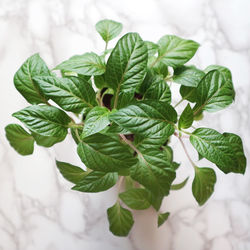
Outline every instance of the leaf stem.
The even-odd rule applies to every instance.
[[[185,100],[183,97],[174,107],[175,108]]]
[[[196,165],[195,164],[192,160],[188,152],[182,139],[181,136],[177,136],[182,146],[187,157],[191,164],[194,168],[195,169],[196,169]]]
[[[107,50],[108,46],[108,40],[105,44],[105,52]]]
[[[125,143],[129,145],[137,154],[143,157],[141,153],[132,143],[132,142],[127,139],[123,134],[119,134],[119,135]]]

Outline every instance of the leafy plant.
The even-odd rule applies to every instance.
[[[93,52],[74,56],[50,70],[40,56],[36,54],[28,58],[14,76],[15,87],[31,105],[12,115],[24,124],[27,130],[16,124],[11,124],[6,127],[6,136],[13,148],[22,155],[33,154],[34,143],[46,147],[50,147],[63,140],[70,132],[77,145],[77,153],[84,164],[83,168],[56,160],[56,164],[63,177],[73,183],[72,189],[83,192],[99,192],[107,190],[118,183],[118,199],[107,211],[111,233],[120,236],[127,236],[133,225],[132,209],[146,209],[152,206],[158,213],[158,227],[168,219],[169,212],[159,212],[163,198],[169,194],[170,190],[178,190],[186,184],[188,177],[181,183],[173,184],[179,164],[173,160],[173,152],[169,144],[171,136],[177,136],[194,170],[194,178],[192,184],[192,192],[199,205],[203,205],[213,193],[216,180],[215,171],[211,168],[197,166],[190,157],[184,144],[183,138],[188,138],[198,153],[199,159],[205,158],[213,163],[224,173],[245,173],[246,161],[240,136],[230,133],[221,133],[213,129],[201,127],[196,129],[192,126],[194,121],[200,120],[205,112],[214,112],[224,109],[234,101],[235,93],[230,70],[222,66],[212,65],[203,70],[193,66],[184,66],[193,56],[199,47],[197,42],[172,35],[165,35],[156,43],[145,41],[136,33],[128,33],[121,37],[114,48],[108,49],[109,41],[118,36],[122,29],[122,24],[109,20],[102,20],[95,25],[105,44],[105,51],[99,55]],[[182,98],[176,105],[172,107],[171,83],[179,84]],[[181,113],[177,114],[176,107],[184,100],[187,104]],[[53,107],[51,100],[58,105]],[[80,122],[75,122],[76,116]]]

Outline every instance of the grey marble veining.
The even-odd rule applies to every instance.
[[[157,217],[153,210],[135,212],[135,224],[128,238],[114,237],[108,230],[108,223],[106,217],[106,209],[113,204],[116,196],[116,188],[97,194],[83,194],[70,190],[71,184],[62,179],[55,167],[54,158],[81,165],[75,150],[75,145],[70,138],[50,149],[36,147],[33,155],[26,157],[19,156],[9,145],[4,136],[4,128],[7,124],[15,121],[10,114],[28,105],[13,87],[13,75],[26,58],[38,51],[51,68],[72,55],[92,51],[103,51],[104,45],[94,28],[95,23],[102,18],[114,19],[124,24],[124,32],[133,31],[139,32],[143,39],[157,41],[163,34],[173,34],[196,40],[202,45],[197,54],[190,62],[204,68],[210,64],[220,64],[231,68],[236,91],[236,102],[225,110],[214,114],[206,114],[206,118],[197,126],[205,126],[239,134],[243,139],[247,158],[250,151],[249,109],[250,87],[250,0],[126,0],[52,0],[48,1],[36,0],[0,0],[0,107],[1,112],[0,135],[0,250],[101,250],[181,250],[185,249],[200,250],[250,250],[250,173],[248,168],[245,175],[223,174],[217,170],[217,182],[214,194],[205,206],[199,208],[192,196],[191,189],[192,169],[177,141],[171,141],[176,151],[175,159],[183,164],[177,174],[177,182],[182,180],[188,175],[191,179],[183,190],[171,193],[164,201],[162,210],[172,212],[169,220],[160,229],[155,228]],[[188,146],[188,151],[196,160],[197,156],[192,148]],[[213,166],[208,162],[202,159],[200,166]]]

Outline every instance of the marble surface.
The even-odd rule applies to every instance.
[[[10,114],[28,105],[15,89],[12,81],[14,73],[27,57],[38,51],[51,68],[71,55],[91,51],[103,51],[104,44],[93,28],[95,23],[104,17],[120,21],[124,24],[124,33],[128,31],[136,31],[145,39],[156,41],[164,34],[173,34],[196,40],[202,45],[192,62],[203,68],[210,64],[222,64],[231,69],[237,95],[235,103],[225,110],[216,114],[207,114],[201,125],[239,134],[243,138],[246,155],[249,156],[250,148],[249,112],[250,86],[250,0],[129,0],[125,1],[117,0],[0,0],[0,108],[1,112],[0,133],[0,250],[101,250],[181,250],[185,249],[200,250],[250,250],[250,172],[248,168],[245,176],[229,174],[225,175],[216,170],[218,182],[214,194],[206,205],[198,207],[191,194],[191,180],[182,191],[174,192],[164,200],[162,211],[171,211],[169,221],[156,230],[156,215],[152,209],[135,213],[135,224],[128,238],[114,237],[108,230],[108,223],[106,217],[106,209],[113,204],[116,194],[116,187],[103,193],[89,195],[70,190],[71,184],[62,179],[55,167],[55,158],[77,164],[81,164],[75,152],[75,146],[70,138],[50,149],[36,147],[33,155],[26,157],[19,156],[9,145],[4,136],[4,127],[11,122],[16,122]],[[175,159],[183,164],[177,174],[177,182],[189,175],[193,179],[192,169],[179,144],[174,139],[172,143],[176,150]],[[186,144],[192,157],[197,157],[187,139]],[[212,166],[205,159],[199,166]]]

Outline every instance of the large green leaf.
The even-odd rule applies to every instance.
[[[158,42],[159,47],[158,52],[158,61],[161,60],[169,66],[176,67],[180,66],[184,64],[192,58],[196,52],[199,46],[200,45],[196,42],[192,40],[186,40],[173,35],[164,35]]]
[[[111,232],[115,235],[120,236],[127,236],[129,233],[134,223],[133,217],[131,212],[128,210],[122,207],[119,202],[116,202],[114,206],[110,207],[107,211],[108,218],[109,222],[109,228]]]
[[[5,127],[6,137],[8,140],[10,144],[19,154],[24,155],[29,155],[33,153],[34,147],[34,139],[32,135],[31,135],[23,129],[20,125],[16,124],[10,124]]]
[[[64,140],[67,134],[64,135],[60,137],[50,136],[43,136],[39,134],[33,133],[32,131],[32,136],[33,136],[37,144],[37,145],[45,147],[50,147],[57,143],[58,143]]]
[[[155,100],[162,102],[171,103],[171,92],[169,87],[167,83],[160,77],[155,77],[155,79],[145,93],[144,97],[145,101],[146,99]]]
[[[34,54],[26,60],[16,73],[14,77],[14,83],[16,88],[23,96],[29,103],[33,104],[46,103],[47,100],[39,90],[37,85],[36,85],[32,79],[33,77],[41,75],[50,75],[50,72],[48,68],[43,60],[39,55],[40,54]]]
[[[81,168],[71,164],[65,162],[57,161],[56,162],[57,168],[58,168],[60,172],[66,180],[67,180],[75,184],[76,184],[84,178],[87,174],[88,173]]]
[[[126,191],[119,194],[120,199],[130,208],[137,210],[141,210],[149,208],[151,204],[150,203],[150,193],[146,189],[140,188],[131,188]]]
[[[215,130],[208,128],[199,128],[194,131],[190,137],[190,141],[197,151],[204,157],[210,161],[216,164],[218,168],[222,170],[224,173],[228,173],[232,172],[237,173],[245,173],[245,165],[238,161],[237,156],[235,152],[235,146],[230,142],[229,138],[227,138]],[[237,147],[240,152],[244,154],[241,147],[237,141]]]
[[[91,135],[97,133],[105,128],[110,122],[108,118],[109,114],[110,113],[108,109],[104,107],[101,107],[97,106],[90,110],[87,115],[84,123],[84,127],[81,135],[81,139],[83,139],[83,138]]]
[[[34,105],[23,109],[13,114],[14,118],[15,117],[25,124],[25,126],[31,130],[31,131],[44,136],[49,136],[62,137],[66,135],[67,133],[68,124],[72,121],[67,114],[61,110],[57,108],[52,106],[42,105]]]
[[[176,68],[174,71],[173,81],[182,85],[190,87],[197,87],[202,78],[205,76],[205,73],[202,71],[193,66],[183,66]]]
[[[130,95],[133,96],[135,91],[136,87],[140,85],[143,80],[146,73],[147,63],[147,48],[143,41],[137,33],[128,33],[121,38],[116,45],[111,54],[107,62],[105,77],[108,86],[115,90],[114,105],[115,109],[117,106],[119,107],[120,92],[130,92]]]
[[[147,100],[149,101],[138,102],[121,109],[118,111],[110,115],[110,119],[116,123],[120,126],[136,134],[140,134],[146,136],[154,135],[163,136],[165,139],[174,133],[174,124],[177,119],[177,114],[173,107],[166,103],[161,103],[151,100]]]
[[[180,128],[186,129],[192,126],[193,120],[193,111],[190,105],[191,104],[188,104],[182,113],[179,119],[178,126]]]
[[[78,182],[72,189],[75,190],[83,192],[101,192],[107,190],[116,184],[116,183],[118,179],[118,174],[116,173],[106,173],[98,171],[92,171]]]
[[[139,149],[138,158],[139,160],[137,164],[130,169],[130,174],[132,178],[141,184],[149,190],[156,196],[163,196],[168,195],[171,185],[176,176],[175,172],[171,167],[171,163],[168,158],[167,154],[162,150],[154,148],[150,149],[151,148],[138,147]]]
[[[214,191],[214,186],[216,182],[216,175],[213,169],[209,168],[201,168],[195,167],[195,177],[192,184],[192,191],[195,198],[199,205],[201,206],[207,201]]]
[[[122,29],[122,24],[118,22],[111,20],[106,19],[98,22],[95,27],[96,27],[97,32],[99,33],[105,42],[107,42],[113,39],[119,35],[121,33]]]
[[[82,161],[88,168],[99,171],[106,172],[116,172],[120,170],[120,169],[129,168],[137,163],[136,159],[130,151],[128,147],[122,143],[120,141],[118,138],[113,137],[102,134],[95,134],[85,138],[78,144],[78,148],[77,150],[80,157]]]
[[[231,146],[234,153],[234,155],[238,164],[239,168],[240,170],[241,168],[241,173],[244,173],[246,168],[246,163],[247,161],[245,156],[242,142],[241,138],[237,135],[232,133],[223,133],[223,135],[229,142]]]
[[[102,75],[105,71],[105,63],[103,59],[103,58],[92,52],[90,53],[85,53],[82,55],[76,55],[56,66],[55,69],[59,70],[75,72],[79,74],[86,75],[86,76],[97,75]]]
[[[235,94],[233,86],[231,80],[226,80],[224,76],[221,72],[217,70],[213,70],[206,74],[204,78],[202,79],[197,88],[196,95],[197,93],[197,102],[195,110],[196,113],[199,110],[205,110],[209,112],[214,112],[222,109],[226,107],[232,103],[234,99]]]
[[[89,83],[80,78],[74,77],[61,78],[49,76],[39,76],[32,79],[39,85],[39,87],[48,99],[49,98],[52,99],[56,103],[62,108],[67,111],[76,112],[74,113],[79,113],[85,108],[91,108],[97,104],[95,98],[95,93],[93,89]]]

